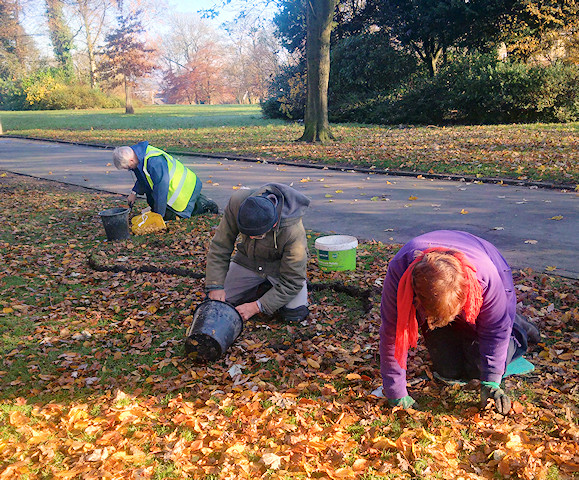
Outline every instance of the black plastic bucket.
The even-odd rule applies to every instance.
[[[192,324],[187,331],[185,343],[185,354],[194,361],[205,362],[215,361],[220,358],[233,343],[240,334],[243,328],[243,321],[241,316],[230,303],[208,299],[198,305],[194,312]]]
[[[99,212],[99,215],[102,219],[107,238],[110,241],[122,240],[130,238],[130,234],[128,221],[128,217],[130,210],[129,208],[116,207]]]

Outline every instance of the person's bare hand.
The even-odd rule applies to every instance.
[[[128,197],[127,201],[130,208],[134,205],[137,196],[135,192],[131,192]]]
[[[219,289],[215,290],[210,290],[208,293],[208,297],[213,300],[223,301],[224,302],[226,298],[225,290],[223,289]]]
[[[249,319],[254,315],[260,312],[259,306],[258,306],[257,302],[248,303],[242,304],[236,307],[236,309],[239,313],[244,321]]]

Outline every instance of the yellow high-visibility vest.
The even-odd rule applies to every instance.
[[[197,178],[196,174],[187,168],[180,162],[167,153],[155,147],[147,146],[145,154],[143,171],[150,186],[153,190],[153,182],[147,169],[147,162],[150,157],[160,155],[164,156],[167,162],[169,173],[169,187],[167,203],[172,209],[179,212],[183,211],[187,207],[189,200],[195,189]]]

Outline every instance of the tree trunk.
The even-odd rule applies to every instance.
[[[436,62],[434,57],[428,54],[427,59],[427,65],[429,73],[429,76],[432,78],[436,76],[437,71],[437,67]]]
[[[438,69],[438,63],[442,55],[443,51],[442,47],[434,38],[430,38],[424,42],[424,48],[425,60],[429,73],[430,77],[435,77],[437,73]]]
[[[438,63],[441,57],[442,53],[442,49],[439,49],[432,52],[427,52],[427,65],[429,72],[430,77],[435,77],[437,73],[438,69]]]
[[[426,39],[419,43],[411,42],[411,46],[421,61],[425,63],[431,78],[436,76],[438,69],[438,63],[444,51],[442,47],[434,39]]]
[[[89,71],[89,75],[90,87],[94,89],[94,87],[95,89],[97,84],[96,79],[96,62],[93,47],[92,45],[88,45],[88,49]]]
[[[124,83],[125,85],[125,92],[126,102],[125,113],[128,114],[134,114],[134,109],[132,103],[132,95],[131,86],[125,75]]]
[[[307,30],[306,51],[307,73],[307,101],[304,121],[305,127],[304,132],[299,141],[312,142],[324,142],[333,138],[329,127],[328,114],[328,91],[330,64],[330,36],[333,24],[333,18],[338,0],[307,0]]]

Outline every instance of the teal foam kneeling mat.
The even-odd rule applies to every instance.
[[[521,356],[515,359],[508,364],[503,378],[513,375],[519,375],[528,373],[532,372],[535,368],[533,364]]]

